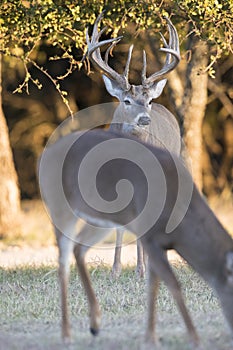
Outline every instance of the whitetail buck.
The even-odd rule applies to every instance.
[[[115,113],[109,130],[117,130],[138,137],[139,139],[159,147],[165,148],[171,152],[180,155],[181,147],[180,133],[179,126],[174,116],[163,106],[151,102],[160,96],[167,81],[165,76],[175,68],[180,61],[179,40],[177,32],[169,18],[165,18],[167,22],[169,33],[169,45],[166,41],[165,38],[161,35],[165,47],[160,49],[160,51],[166,52],[166,60],[162,69],[146,78],[146,72],[147,68],[146,61],[146,54],[143,50],[143,66],[141,75],[142,85],[134,85],[129,83],[129,68],[133,49],[133,45],[130,47],[124,73],[120,74],[108,65],[108,59],[109,53],[114,46],[120,41],[120,37],[99,41],[101,36],[106,29],[105,27],[98,33],[98,25],[103,17],[103,13],[98,16],[92,31],[91,41],[87,32],[88,57],[94,65],[98,67],[103,74],[103,79],[108,92],[119,100],[120,104]],[[117,240],[113,268],[113,272],[116,276],[120,273],[121,267],[120,257],[121,253],[123,230],[117,230]],[[137,273],[142,277],[144,272],[142,247],[139,239],[137,242]],[[102,58],[100,48],[107,44],[111,44],[106,51],[104,61]]]
[[[233,241],[219,222],[193,183],[189,173],[179,158],[164,150],[151,146],[124,134],[98,130],[70,134],[45,150],[41,157],[39,171],[40,189],[53,221],[59,250],[59,272],[62,306],[62,334],[65,339],[70,338],[70,327],[67,303],[67,286],[69,274],[69,258],[73,251],[81,279],[88,299],[90,316],[90,329],[92,334],[97,334],[100,326],[100,308],[93,289],[84,259],[88,248],[102,239],[106,232],[106,227],[124,226],[140,238],[148,256],[149,283],[148,288],[148,319],[146,339],[151,342],[155,342],[155,304],[159,281],[164,281],[172,294],[184,319],[191,341],[198,344],[198,337],[184,302],[179,285],[167,259],[166,250],[175,249],[217,292],[224,313],[233,336]],[[88,231],[77,234],[76,227],[77,216],[83,218],[91,225],[105,228],[102,232],[98,229],[95,234],[88,234]]]

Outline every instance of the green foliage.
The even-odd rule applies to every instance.
[[[216,0],[177,0],[178,5],[180,6],[182,10],[190,20],[196,33],[202,38],[208,41],[217,45],[223,50],[229,51],[233,52],[232,49],[233,27],[232,28],[233,20],[233,0],[226,1]]]
[[[105,9],[105,18],[102,23],[110,28],[115,36],[120,29],[124,31],[128,23],[135,23],[135,34],[145,28],[157,30],[161,25],[162,15],[173,15],[173,20],[183,38],[187,37],[190,33],[194,33],[204,40],[208,41],[213,48],[210,59],[210,69],[213,64],[222,54],[232,52],[233,26],[233,0],[226,1],[216,0],[168,0],[150,1],[114,0],[110,1],[96,0],[92,1],[86,0],[66,1],[56,0],[2,0],[0,7],[0,52],[8,56],[13,56],[23,61],[25,72],[25,80],[16,91],[20,92],[24,89],[28,90],[28,84],[30,80],[41,89],[41,84],[31,76],[29,69],[30,65],[34,65],[49,77],[55,86],[64,102],[68,105],[65,94],[60,88],[58,80],[64,78],[82,65],[81,59],[86,46],[85,39],[85,28],[93,24],[98,14]],[[49,73],[45,71],[39,63],[38,50],[42,43],[57,48],[57,54],[51,59],[68,59],[70,65],[66,73],[60,77],[52,78]]]
[[[190,32],[193,32],[203,40],[207,41],[211,50],[210,51],[210,63],[208,67],[210,76],[214,76],[213,64],[224,54],[233,53],[233,49],[232,45],[233,39],[233,0],[224,1],[220,0],[177,0],[178,5],[184,14],[186,21],[188,18],[190,25]]]
[[[29,82],[32,81],[39,88],[43,87],[40,82],[32,77],[29,67],[33,65],[50,79],[59,93],[61,98],[71,112],[66,95],[66,91],[61,90],[59,80],[63,79],[70,74],[76,69],[82,66],[81,59],[85,50],[86,43],[85,36],[85,28],[94,23],[97,15],[105,9],[106,10],[104,23],[113,30],[115,36],[120,28],[125,28],[128,20],[133,21],[138,29],[151,26],[155,22],[151,16],[151,13],[155,13],[159,11],[159,7],[155,4],[148,2],[140,2],[136,4],[132,1],[72,1],[70,0],[65,2],[48,0],[28,1],[15,0],[11,1],[3,0],[0,9],[0,24],[1,28],[0,47],[0,52],[8,56],[15,57],[23,61],[25,72],[25,79],[15,91],[22,92],[24,88],[29,94]],[[69,67],[63,76],[52,77],[43,67],[43,65],[38,63],[40,59],[38,51],[42,43],[55,47],[58,54],[49,59],[65,59],[69,60]],[[78,48],[78,59],[76,59],[77,53]]]
[[[41,41],[45,40],[50,44],[59,46],[63,51],[60,57],[64,57],[70,56],[73,43],[79,48],[84,49],[85,45],[85,29],[89,24],[93,24],[97,15],[105,9],[106,10],[105,21],[110,27],[118,31],[120,27],[125,27],[128,21],[134,22],[138,28],[153,28],[159,21],[158,16],[169,13],[177,16],[175,22],[183,22],[189,20],[193,27],[193,30],[204,39],[219,44],[223,50],[231,50],[232,39],[233,1],[207,0],[202,1],[196,0],[135,1],[82,1],[78,0],[74,1],[69,0],[64,2],[63,1],[41,0],[28,1],[24,0],[13,0],[11,1],[3,0],[0,9],[0,23],[1,27],[0,50],[7,54],[13,54],[19,57],[28,57]]]
[[[155,4],[151,4],[148,2],[140,2],[137,4],[131,1],[113,1],[109,2],[103,1],[68,1],[64,2],[60,1],[44,0],[30,2],[17,0],[9,1],[3,0],[0,10],[1,18],[0,22],[2,35],[0,41],[0,49],[3,53],[15,55],[24,59],[29,57],[37,46],[43,41],[54,46],[58,46],[62,51],[60,58],[65,57],[73,58],[71,54],[73,45],[83,50],[85,46],[85,28],[94,23],[97,15],[105,9],[106,10],[105,19],[105,23],[117,32],[120,27],[125,27],[128,19],[132,20],[139,28],[150,27],[154,22],[154,18],[150,15],[159,11],[159,7]]]

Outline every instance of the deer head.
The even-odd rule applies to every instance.
[[[98,29],[98,25],[103,17],[103,12],[98,17],[94,25],[90,40],[87,29],[86,35],[87,45],[88,47],[87,54],[92,63],[98,67],[103,73],[103,79],[107,90],[110,94],[118,99],[123,105],[120,112],[121,118],[120,122],[126,124],[130,125],[134,124],[138,127],[144,127],[149,125],[151,121],[150,112],[152,104],[152,100],[160,96],[167,81],[165,76],[175,68],[180,61],[179,42],[178,35],[176,30],[169,18],[165,17],[168,26],[169,34],[169,41],[168,45],[162,34],[161,35],[164,44],[164,48],[160,48],[160,51],[166,52],[166,59],[163,68],[148,77],[146,75],[147,66],[146,61],[146,54],[143,50],[143,65],[141,75],[142,85],[136,85],[130,84],[128,79],[130,63],[133,49],[133,45],[130,46],[127,60],[123,74],[119,74],[112,68],[108,64],[109,51],[120,41],[122,37],[113,38],[102,41],[99,41],[101,36],[106,29],[106,27],[99,32]],[[105,54],[105,59],[102,58],[100,48],[106,44],[110,44]]]

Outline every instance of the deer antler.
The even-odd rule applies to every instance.
[[[169,18],[168,17],[164,17],[167,22],[169,33],[169,43],[168,45],[163,35],[160,33],[161,36],[165,47],[161,48],[159,50],[167,53],[165,63],[163,67],[160,71],[156,72],[150,76],[146,78],[146,54],[144,50],[143,53],[143,57],[142,80],[142,85],[146,87],[152,85],[155,81],[160,80],[167,74],[173,70],[178,64],[180,60],[179,41],[178,35],[176,29]]]
[[[114,46],[121,40],[122,36],[115,38],[108,39],[100,42],[99,39],[106,29],[106,26],[98,33],[98,25],[102,19],[104,12],[102,12],[97,18],[93,28],[92,34],[90,40],[87,29],[86,34],[86,39],[88,48],[87,53],[88,57],[92,62],[94,64],[108,76],[119,83],[122,88],[127,92],[131,86],[128,80],[129,68],[133,48],[132,44],[129,49],[128,56],[125,69],[122,75],[118,73],[112,68],[108,65],[108,61],[109,53]],[[169,43],[168,45],[163,35],[160,33],[165,47],[161,48],[159,50],[167,53],[165,63],[162,69],[148,77],[146,77],[146,54],[143,50],[143,65],[141,77],[142,77],[142,86],[146,88],[150,88],[155,81],[163,79],[165,75],[171,71],[176,67],[180,60],[179,41],[178,35],[176,29],[173,25],[169,18],[165,17],[168,26],[169,34]],[[105,58],[103,61],[101,54],[100,48],[106,44],[110,44],[105,54]]]
[[[97,18],[92,31],[91,40],[90,40],[87,29],[86,34],[86,39],[88,47],[88,57],[92,62],[92,63],[96,64],[99,69],[103,71],[106,75],[115,80],[126,90],[130,90],[130,85],[128,79],[129,68],[133,47],[133,45],[130,47],[127,60],[125,69],[122,75],[118,73],[108,65],[108,61],[109,53],[114,46],[121,40],[122,36],[115,38],[109,39],[99,42],[100,37],[106,29],[106,27],[99,32],[98,31],[98,23],[102,20],[104,12],[102,12]],[[101,54],[100,48],[107,44],[112,44],[108,48],[105,54],[105,58],[103,61]]]

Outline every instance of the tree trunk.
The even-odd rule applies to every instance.
[[[192,175],[197,186],[201,191],[203,186],[202,171],[202,126],[207,103],[207,92],[208,74],[205,70],[208,63],[208,48],[206,43],[198,39],[194,36],[190,36],[189,49],[191,50],[192,56],[187,68],[186,79],[186,83],[183,108],[184,122],[184,139],[188,155],[191,159]]]
[[[185,80],[183,75],[184,67],[179,70],[179,68],[169,73],[168,78],[169,98],[180,126],[181,134],[185,143],[185,149],[182,150],[182,156],[185,158],[189,157],[186,161],[190,166],[194,181],[201,191],[203,186],[202,173],[202,126],[207,103],[207,92],[208,74],[205,70],[208,63],[208,45],[193,35],[190,35],[187,50],[191,50],[191,59],[188,63],[185,69],[186,73]],[[154,47],[152,43],[150,43],[151,49],[154,55],[159,62],[160,57]],[[184,66],[184,61],[182,63]]]
[[[19,234],[20,228],[20,216],[21,212],[20,205],[20,197],[18,185],[17,176],[14,165],[12,153],[9,140],[9,136],[8,129],[4,115],[2,107],[2,92],[1,69],[1,54],[0,57],[0,180],[0,237],[11,236],[11,234]]]

